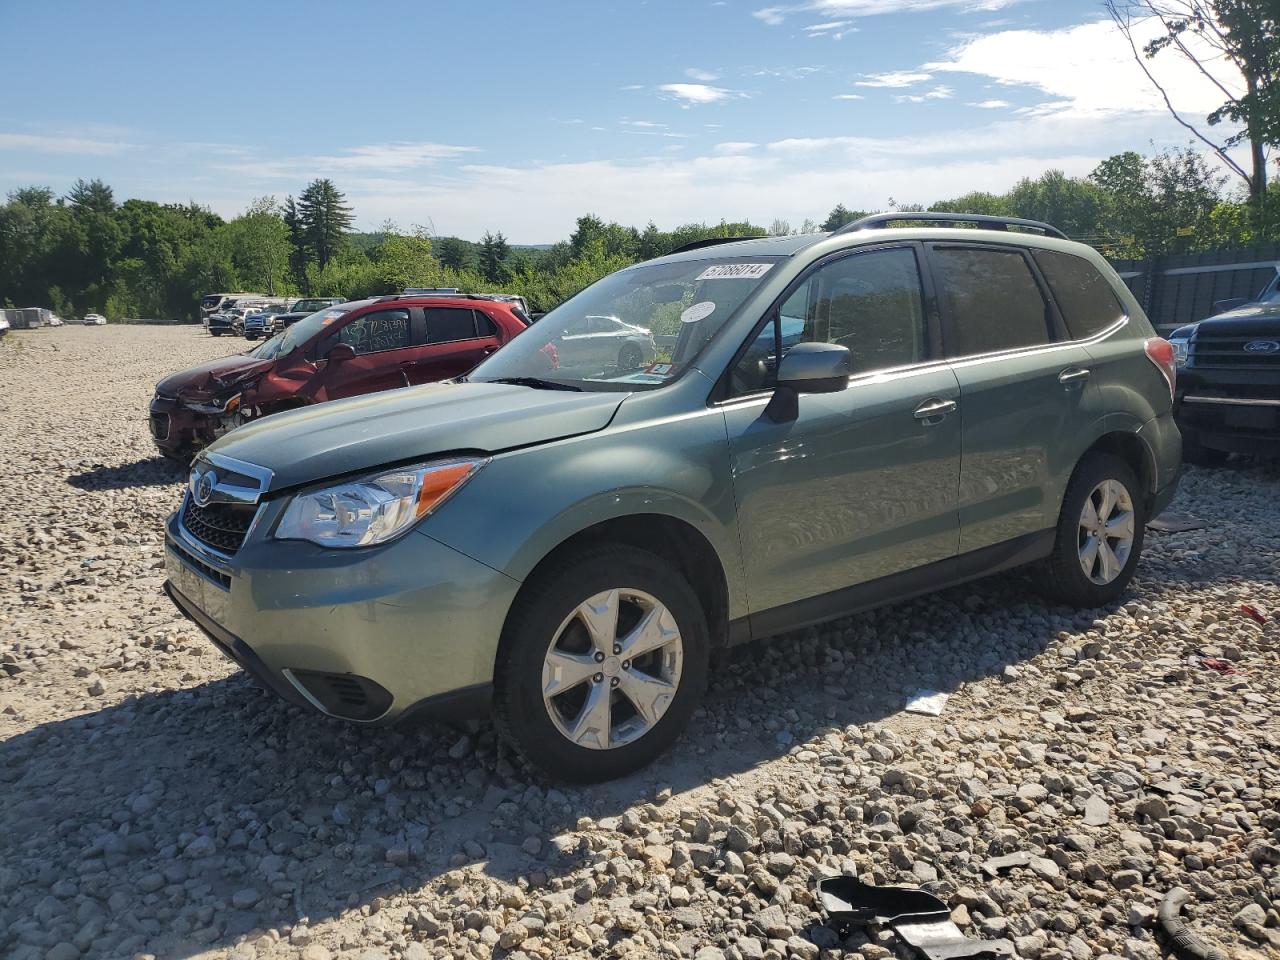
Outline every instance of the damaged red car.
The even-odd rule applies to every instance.
[[[150,408],[150,430],[158,450],[167,457],[187,461],[194,451],[242,423],[288,409],[405,386],[434,382],[462,375],[529,326],[529,320],[517,306],[479,296],[460,295],[456,298],[397,296],[347,302],[310,314],[246,354],[217,359],[170,376],[158,383]]]

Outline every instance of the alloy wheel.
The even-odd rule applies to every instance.
[[[1128,562],[1135,538],[1135,515],[1131,496],[1125,485],[1115,479],[1107,479],[1098,484],[1086,499],[1079,519],[1078,549],[1080,566],[1086,577],[1097,585],[1106,585],[1118,578]]]
[[[668,608],[650,594],[635,589],[617,588],[598,593],[579,604],[560,626],[551,640],[544,661],[542,683],[544,704],[555,727],[569,741],[584,748],[606,750],[632,743],[653,729],[673,702],[681,680],[684,652],[680,630]]]

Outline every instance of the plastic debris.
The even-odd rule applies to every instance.
[[[1216,657],[1202,656],[1198,659],[1202,667],[1227,675],[1232,675],[1238,672],[1234,665],[1229,661]]]
[[[930,960],[955,960],[980,957],[1003,958],[1015,955],[1013,945],[1007,940],[982,941],[966,938],[950,917],[950,911],[944,901],[924,890],[907,887],[874,887],[849,875],[822,879],[818,884],[819,900],[830,921],[836,926],[859,925],[887,925],[904,941]]]
[[[1267,616],[1258,608],[1251,604],[1241,604],[1240,611],[1247,616],[1259,624],[1264,626],[1267,622]]]
[[[948,699],[948,694],[931,690],[919,690],[907,703],[905,707],[906,712],[934,716],[940,716]]]
[[[1208,522],[1183,514],[1171,514],[1167,513],[1148,522],[1147,528],[1154,531],[1170,533],[1184,532],[1201,529],[1208,527]]]

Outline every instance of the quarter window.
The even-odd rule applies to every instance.
[[[411,347],[409,311],[405,309],[388,309],[365,314],[344,325],[337,333],[338,342],[350,344],[358,355]]]
[[[911,248],[893,248],[855,254],[827,263],[810,274],[780,306],[778,319],[767,324],[740,360],[733,377],[735,393],[768,388],[774,385],[779,343],[782,357],[797,342],[826,342],[847,346],[851,353],[851,368],[854,375],[908,365],[925,360],[927,337],[921,282],[915,254]]]
[[[451,342],[477,338],[476,329],[473,311],[469,309],[441,307],[434,307],[424,309],[428,344]]]
[[[1113,324],[1127,313],[1109,283],[1092,263],[1082,257],[1050,250],[1036,249],[1033,254],[1046,280],[1062,314],[1072,339],[1084,339],[1095,335]]]
[[[949,352],[954,356],[966,356],[1044,344],[1050,341],[1047,305],[1029,265],[1020,251],[941,247],[934,250],[940,296],[949,307],[948,312],[954,335]]]

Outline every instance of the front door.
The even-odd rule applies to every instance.
[[[339,343],[350,345],[356,352],[355,357],[340,363],[323,360],[324,368],[320,375],[324,395],[321,399],[333,400],[400,387],[406,385],[406,376],[401,365],[414,362],[414,339],[410,310],[402,306],[371,311],[349,320],[322,341],[318,354],[324,359],[332,347]]]
[[[753,623],[761,612],[775,610],[753,626],[786,627],[778,608],[806,599],[815,619],[829,599],[828,616],[859,602],[848,588],[928,565],[940,580],[950,575],[959,540],[956,501],[960,464],[959,386],[949,366],[942,361],[933,312],[922,288],[917,245],[901,245],[858,251],[821,262],[795,285],[736,363],[730,378],[731,397],[723,406],[730,450],[742,552]],[[850,347],[854,372],[846,391],[799,396],[799,418],[779,424],[764,416],[779,359],[795,342],[836,342]]]
[[[930,255],[939,293],[947,350],[959,382],[964,429],[959,501],[962,554],[1036,534],[1045,535],[1056,526],[1069,477],[1091,439],[1090,427],[1097,406],[1091,358],[1085,347],[1072,342],[1045,296],[1031,260],[1023,248],[958,243],[932,244]]]

